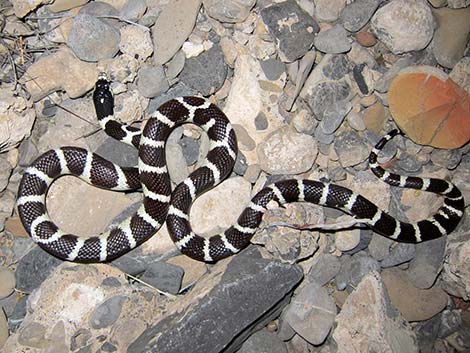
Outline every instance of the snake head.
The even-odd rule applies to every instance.
[[[93,99],[95,107],[96,112],[99,119],[113,114],[114,99],[112,93],[110,89],[110,83],[108,80],[106,73],[101,72],[98,76],[98,79],[95,85],[95,89],[93,95]]]

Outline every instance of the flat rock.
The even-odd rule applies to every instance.
[[[26,80],[26,88],[32,97],[33,101],[38,101],[53,92],[60,90],[64,90],[70,98],[78,98],[93,88],[97,77],[98,71],[95,64],[87,63],[77,59],[71,51],[67,48],[63,48],[58,51],[43,57],[34,63],[28,68],[26,73],[27,77],[34,77],[34,80]]]
[[[389,294],[392,302],[396,308],[400,311],[404,318],[409,321],[420,321],[429,319],[441,311],[447,306],[448,296],[443,290],[437,287],[433,287],[429,289],[420,289],[414,286],[412,282],[408,279],[403,271],[396,269],[387,269],[382,272],[382,278]]]
[[[169,84],[166,78],[164,70],[161,65],[145,65],[139,70],[138,75],[138,79],[137,86],[140,94],[148,98],[152,98],[160,95],[165,92],[169,89]]]
[[[338,346],[337,353],[390,352],[398,352],[417,353],[418,349],[415,335],[410,326],[391,303],[379,274],[374,271],[362,279],[358,286],[347,298],[340,313],[336,317],[337,325],[333,333],[333,337]]]
[[[425,0],[396,0],[388,3],[379,9],[372,18],[371,23],[371,27],[377,38],[385,44],[394,54],[398,54],[411,51],[420,50],[424,48],[428,45],[432,38],[434,30],[434,21],[430,7]]]
[[[314,2],[316,6],[315,11],[315,17],[321,22],[333,22],[337,20],[345,7],[347,2],[346,0],[318,0]]]
[[[456,10],[447,8],[437,9],[433,11],[433,13],[437,21],[438,26],[434,35],[432,46],[433,53],[440,65],[449,68],[453,68],[455,65],[464,55],[470,32],[470,23],[469,19],[470,15],[470,9],[469,7]]]
[[[203,0],[203,5],[206,12],[209,16],[221,22],[228,23],[236,23],[244,21],[250,13],[250,11],[257,1],[255,0]]]
[[[206,353],[225,351],[234,352],[246,338],[252,326],[264,327],[272,318],[272,314],[285,304],[289,294],[302,277],[302,272],[298,267],[260,258],[255,252],[248,249],[230,260],[218,263],[212,270],[211,274],[200,281],[196,285],[186,297],[169,308],[164,318],[158,319],[142,333],[140,337],[128,348],[128,352],[141,353],[186,351]],[[214,334],[207,335],[207,331]]]
[[[177,0],[166,5],[160,14],[155,24],[152,28],[152,36],[154,43],[154,59],[156,64],[162,65],[169,61],[181,47],[192,31],[195,24],[198,12],[201,4],[201,0]]]
[[[457,241],[450,244],[447,250],[448,255],[443,267],[442,275],[440,278],[442,287],[449,293],[455,296],[462,298],[467,301],[470,299],[470,266],[468,265],[470,262],[470,242],[466,239],[461,241]]]
[[[8,296],[13,292],[16,284],[15,275],[13,271],[6,267],[1,267],[0,270],[0,299],[6,298]]]
[[[68,45],[80,60],[91,62],[96,62],[100,60],[114,57],[119,50],[120,36],[120,32],[115,28],[104,21],[88,14],[80,14],[74,17],[73,23],[69,34],[67,40]]]
[[[338,24],[331,28],[324,31],[319,32],[315,38],[314,44],[317,49],[322,52],[327,53],[336,54],[341,53],[345,53],[351,49],[351,43],[348,38],[348,34],[344,27]]]
[[[335,319],[337,310],[334,301],[328,294],[327,290],[317,283],[311,282],[300,289],[293,300],[286,309],[284,318],[289,324],[292,329],[310,343],[315,345],[319,345],[324,342],[331,329]]]
[[[312,167],[318,152],[314,138],[309,135],[299,133],[289,127],[285,127],[273,132],[265,141],[258,145],[257,152],[261,169],[270,174],[298,174],[307,171]]]
[[[294,1],[290,0],[274,4],[261,10],[261,16],[271,35],[275,37],[283,61],[291,62],[305,55],[312,46],[315,34],[319,31],[319,27],[313,18],[309,15]]]
[[[345,7],[341,13],[340,20],[344,28],[350,32],[356,32],[360,30],[367,24],[379,5],[380,1],[378,0],[356,0]]]
[[[28,14],[30,12],[35,9],[39,6],[39,5],[44,4],[49,2],[46,0],[14,0],[10,1],[13,6],[13,9],[17,17],[22,18]]]
[[[264,352],[268,353],[287,353],[286,344],[280,339],[276,333],[270,332],[264,329],[253,334],[248,340],[244,342],[238,353],[260,353]]]
[[[234,177],[226,180],[213,189],[205,193],[201,196],[197,198],[191,208],[191,223],[195,232],[199,234],[216,234],[234,224],[251,199],[251,184],[242,177]]]
[[[359,134],[355,131],[351,130],[352,131],[346,131],[338,134],[337,138],[335,139],[334,146],[336,152],[339,157],[340,164],[343,168],[353,166],[365,161],[369,154],[369,147],[362,139]]]
[[[178,266],[166,263],[162,261],[155,261],[157,262],[150,263],[143,274],[140,278],[142,281],[162,291],[173,294],[177,294],[180,290],[183,276],[184,272],[182,268]]]

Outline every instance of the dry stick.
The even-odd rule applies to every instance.
[[[167,292],[161,290],[138,278],[134,276],[127,273],[125,273],[125,275],[134,280],[156,291],[160,294],[161,294],[168,297],[172,299],[177,299],[177,296]]]

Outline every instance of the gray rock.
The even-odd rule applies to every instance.
[[[332,80],[339,80],[343,78],[352,70],[353,66],[347,55],[343,54],[339,54],[335,55],[332,55],[330,58],[321,69],[324,76]]]
[[[376,260],[371,257],[367,255],[367,253],[363,251],[355,254],[352,258],[352,264],[351,262],[350,272],[351,284],[355,287],[361,282],[362,278],[368,274],[373,271],[378,272],[380,271],[380,264]]]
[[[161,290],[162,291],[174,294],[178,293],[181,287],[182,279],[184,274],[184,270],[181,267],[169,264],[162,261],[155,261],[157,262],[150,263],[143,274],[140,278],[143,282],[147,283],[152,286]]]
[[[234,167],[233,168],[233,172],[237,174],[238,175],[243,176],[245,173],[248,167],[247,161],[245,156],[244,155],[241,151],[238,151],[237,156]]]
[[[289,0],[284,2],[274,4],[261,10],[261,15],[262,19],[272,36],[276,38],[277,45],[283,57],[283,61],[291,62],[304,56],[312,46],[315,34],[319,31],[319,27],[315,20],[303,10],[300,7],[294,0]]]
[[[265,329],[264,329],[254,334],[244,342],[241,348],[236,353],[286,353],[288,352],[285,344],[275,333],[269,332]]]
[[[167,101],[178,97],[187,96],[197,95],[198,92],[196,90],[181,82],[178,82],[177,84],[171,87],[168,91],[157,97],[151,99],[148,106],[147,111],[151,114],[161,105]]]
[[[335,54],[344,53],[351,49],[351,43],[348,38],[348,32],[340,25],[338,24],[333,27],[327,30],[321,32],[316,35],[315,39],[314,44],[317,49],[322,52],[327,53]]]
[[[191,58],[186,61],[184,68],[179,77],[182,82],[205,96],[212,94],[221,88],[225,80],[227,73],[227,67],[225,63],[223,53],[218,45],[214,45],[212,48],[202,53],[196,57]]]
[[[269,59],[265,60],[259,61],[262,69],[265,74],[267,79],[270,80],[274,81],[278,79],[279,79],[282,74],[282,73],[286,72],[286,65],[282,62],[278,60],[274,59]]]
[[[140,69],[138,73],[138,77],[137,86],[139,93],[145,97],[150,98],[156,97],[165,92],[169,89],[169,85],[167,80],[162,66],[158,65],[146,65]]]
[[[200,146],[198,142],[194,139],[190,137],[186,136],[183,136],[178,142],[178,143],[181,147],[182,148],[184,157],[188,166],[195,164],[198,160]]]
[[[381,236],[375,233],[372,238],[368,247],[369,254],[378,261],[382,261],[390,255],[391,248],[395,243],[395,241],[389,238]]]
[[[268,120],[263,112],[260,112],[256,117],[254,122],[257,130],[265,130],[267,129],[269,124]]]
[[[415,248],[415,244],[401,243],[396,243],[394,247],[391,250],[390,254],[386,257],[380,262],[381,267],[384,268],[396,266],[410,261],[414,258],[416,253]]]
[[[107,327],[111,325],[117,321],[120,315],[123,305],[129,298],[124,295],[117,295],[108,299],[97,307],[91,315],[90,318],[90,325],[95,329],[101,329]]]
[[[136,0],[132,1],[126,1],[123,7],[120,11],[120,16],[124,19],[131,21],[136,22],[142,17],[147,9],[147,6],[145,0]]]
[[[452,170],[456,168],[459,164],[462,159],[462,153],[459,149],[450,150],[438,149],[434,149],[431,154],[431,160],[435,165]]]
[[[218,20],[221,22],[232,23],[243,22],[247,18],[250,13],[250,11],[255,4],[257,0],[203,0],[204,9],[209,16]]]
[[[396,163],[397,166],[405,171],[409,173],[414,173],[419,172],[422,168],[422,164],[412,155],[408,153],[404,152],[402,153],[401,153],[399,158]]]
[[[111,264],[119,269],[123,272],[134,276],[142,274],[146,270],[147,264],[142,256],[142,251],[140,247],[137,248],[116,259],[111,262]],[[141,206],[139,201],[136,205],[136,209]],[[135,212],[135,210],[132,211]]]
[[[112,138],[109,137],[97,148],[95,152],[99,155],[108,160],[114,163],[123,167],[133,167],[137,166],[138,160],[138,153],[136,148]]]
[[[9,328],[12,332],[15,332],[21,324],[27,313],[27,304],[28,296],[22,296],[18,301],[15,306],[13,312],[8,316],[8,320]]]
[[[115,352],[117,351],[117,347],[109,342],[105,342],[100,348],[101,348],[101,351],[106,352]]]
[[[416,244],[416,255],[410,263],[409,267],[406,272],[407,276],[417,288],[427,289],[432,287],[441,269],[442,264],[444,260],[445,250],[447,241],[446,237],[442,237],[431,241]]]
[[[319,142],[324,146],[328,146],[332,144],[336,136],[333,134],[325,134],[320,126],[317,126],[316,130],[315,128],[314,136],[318,142]]]
[[[352,104],[346,100],[341,101],[336,102],[324,112],[323,118],[319,125],[323,133],[328,135],[334,133],[340,126],[344,120],[347,114],[352,108]]]
[[[334,145],[335,150],[339,157],[340,164],[344,167],[348,167],[356,165],[364,161],[368,157],[369,153],[369,148],[368,144],[364,142],[360,135],[355,131],[352,130],[339,133],[335,140]]]
[[[367,24],[374,13],[378,7],[380,0],[357,0],[348,4],[343,10],[340,16],[340,21],[343,25],[345,29],[351,32],[357,32]]]
[[[301,336],[310,343],[316,345],[323,343],[330,331],[333,325],[337,311],[336,306],[333,300],[325,289],[317,283],[311,282],[302,287],[297,294],[294,301],[290,304],[286,310],[285,319],[294,330]]]
[[[352,256],[344,255],[339,258],[341,265],[339,273],[335,276],[335,284],[338,290],[341,291],[345,290],[348,286],[350,282],[351,275],[350,272],[350,268],[352,264]]]
[[[415,328],[416,336],[417,336],[418,344],[422,352],[426,352],[427,351],[432,352],[434,344],[437,338],[438,333],[440,325],[440,314],[434,316],[430,319],[422,322],[418,322]]]
[[[40,285],[58,265],[64,262],[54,257],[43,250],[39,247],[35,247],[30,252],[20,259],[15,273],[16,277],[16,288],[27,293],[29,293]]]
[[[94,62],[104,59],[112,58],[119,51],[120,34],[118,30],[107,23],[97,18],[87,14],[80,14],[74,17],[73,22],[67,41],[68,46],[71,48],[78,58],[85,61]]]
[[[360,240],[358,245],[354,248],[350,250],[342,252],[343,254],[352,255],[358,252],[367,248],[371,242],[374,236],[377,237],[372,230],[368,229],[361,229],[360,232]]]
[[[346,82],[330,81],[325,82],[321,82],[312,90],[312,94],[307,97],[307,101],[314,114],[319,121],[324,117],[324,112],[336,102],[341,101],[346,99],[350,96],[351,90],[350,86]]]
[[[187,310],[176,309],[164,319],[146,329],[137,340],[129,346],[128,351],[135,353],[147,352],[149,353],[182,352],[186,351],[206,353],[225,351],[226,352],[235,352],[246,338],[253,327],[263,327],[273,319],[273,315],[279,315],[279,309],[285,305],[290,293],[302,277],[302,272],[298,267],[275,261],[263,259],[251,248],[234,257],[227,265],[223,265],[223,271],[219,271],[212,274],[213,287],[206,288],[202,287],[194,288],[190,295],[196,296]],[[212,285],[206,278],[206,285]],[[206,334],[211,331],[211,335]]]
[[[438,337],[445,338],[456,332],[460,329],[462,325],[462,321],[461,310],[444,310],[440,316],[440,325],[438,333]]]
[[[395,54],[419,50],[425,48],[431,40],[434,32],[434,20],[429,4],[424,0],[395,0],[386,4],[376,12],[371,21],[371,27],[377,38],[381,41]]]
[[[332,280],[339,272],[341,267],[341,263],[338,257],[327,253],[322,253],[318,258],[315,264],[312,265],[312,267],[308,273],[307,278],[310,282],[314,282],[322,286],[326,284]]]
[[[45,337],[46,331],[46,327],[40,323],[36,322],[30,322],[28,325],[24,326],[20,333],[18,337],[18,342],[23,345],[36,348],[45,348],[48,344],[48,343]]]

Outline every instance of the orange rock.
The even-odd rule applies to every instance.
[[[27,232],[23,226],[19,217],[12,217],[8,219],[7,219],[5,223],[5,230],[10,233],[16,236],[27,237],[28,233]]]
[[[373,34],[369,32],[364,31],[360,31],[355,34],[355,37],[359,44],[364,47],[370,47],[374,46],[377,42],[377,40]]]
[[[464,89],[448,78],[444,80],[428,73],[422,72],[400,74],[395,78],[390,87],[388,94],[389,107],[394,120],[403,132],[414,141],[419,144],[448,149],[458,148],[470,141],[470,96]]]
[[[379,134],[383,127],[387,118],[387,112],[384,106],[379,102],[377,102],[364,110],[364,122],[367,128],[377,134]]]

